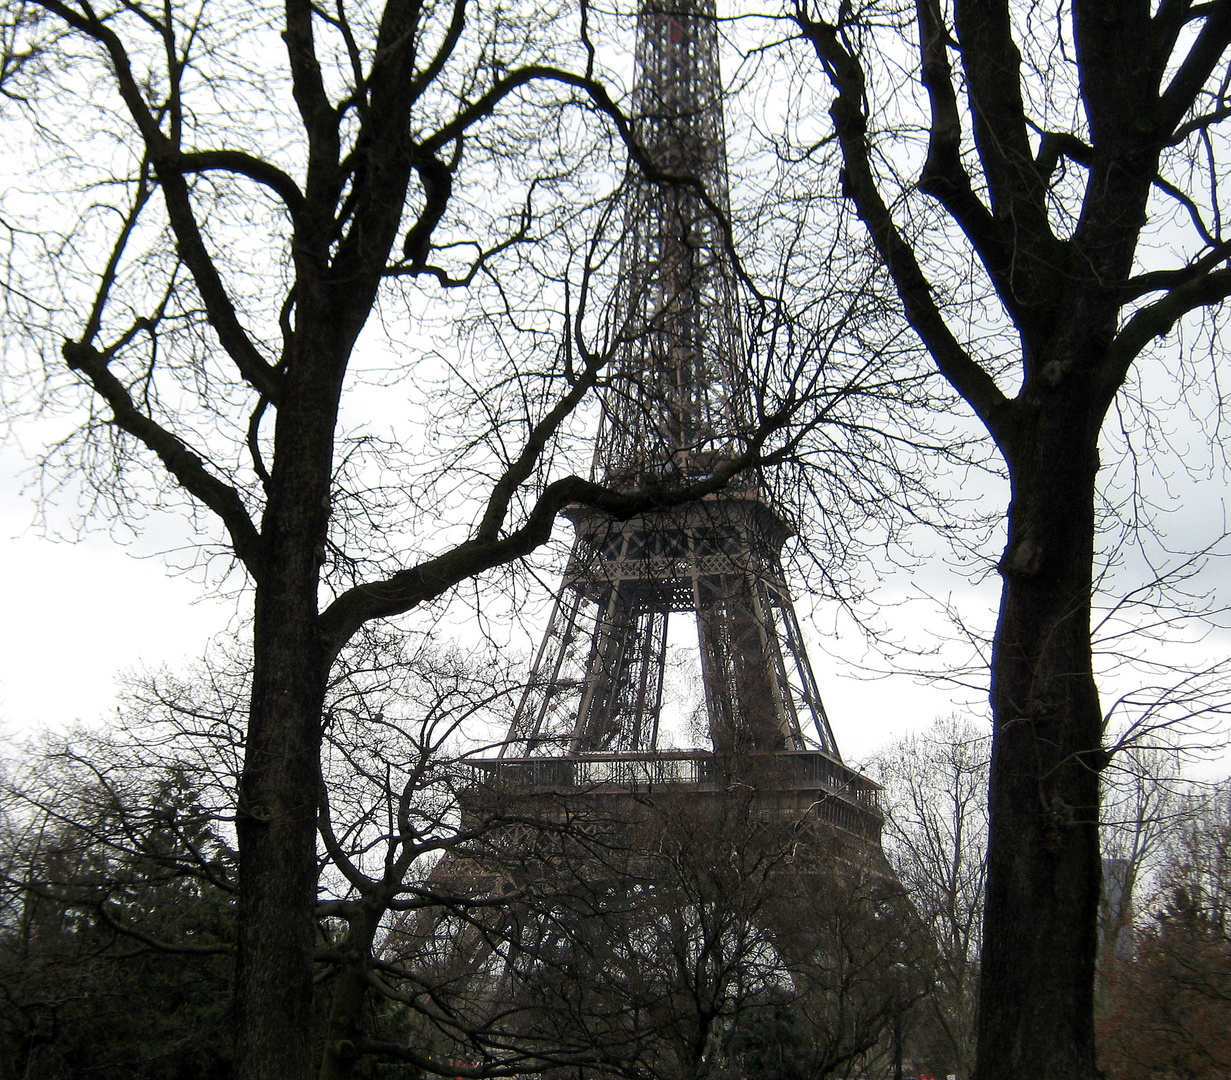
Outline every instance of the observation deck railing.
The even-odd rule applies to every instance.
[[[822,751],[788,751],[742,755],[734,762],[724,760],[710,751],[697,749],[635,752],[606,752],[475,760],[468,765],[475,787],[511,789],[521,795],[586,793],[600,795],[675,789],[720,790],[734,781],[752,784],[761,798],[775,802],[787,811],[803,812],[869,839],[879,838],[883,818],[877,784]]]

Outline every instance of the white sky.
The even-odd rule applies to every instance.
[[[73,543],[49,540],[35,524],[36,505],[17,474],[28,465],[18,446],[0,445],[0,552],[7,575],[3,618],[0,622],[0,735],[19,735],[46,726],[62,728],[77,721],[98,722],[115,713],[116,676],[138,667],[180,666],[201,656],[213,636],[233,631],[236,621],[236,599],[212,597],[199,578],[171,573],[162,553],[192,543],[182,523],[170,515],[147,522],[147,533],[128,544],[118,544],[104,532],[91,533]],[[923,683],[905,674],[869,679],[870,669],[884,668],[884,661],[868,653],[865,640],[833,604],[812,605],[807,597],[797,597],[813,664],[839,745],[848,759],[859,760],[900,735],[954,710],[967,710],[981,695]],[[889,569],[880,595],[882,618],[891,631],[925,650],[946,629],[941,618],[924,614],[920,605],[889,606],[920,592],[956,604],[985,632],[990,630],[999,585],[993,573],[977,587],[936,557],[913,573]],[[1175,508],[1163,531],[1193,548],[1224,527],[1224,484],[1214,476],[1201,485],[1187,485],[1175,471],[1167,480]],[[68,532],[72,506],[50,508],[47,522],[52,532]],[[1221,571],[1211,586],[1231,598],[1231,583]],[[1227,651],[1228,641],[1221,637],[1206,644],[1212,655]],[[528,653],[533,634],[512,635]],[[1003,491],[988,496],[1003,513]],[[25,433],[27,449],[38,450],[36,439]],[[1193,442],[1200,449],[1200,431]]]
[[[138,666],[179,665],[201,655],[211,635],[226,630],[236,607],[233,600],[209,600],[198,583],[171,573],[149,539],[122,546],[100,531],[74,542],[54,541],[33,525],[36,509],[33,496],[22,492],[19,474],[24,462],[11,445],[0,451],[0,564],[5,567],[4,618],[0,620],[0,736],[17,737],[45,726],[64,728],[79,720],[94,723],[115,712],[115,676]],[[66,526],[68,515],[52,508],[52,524]]]
[[[117,677],[128,671],[162,666],[183,667],[200,657],[214,636],[235,631],[236,598],[215,596],[193,576],[172,572],[159,551],[189,542],[181,524],[169,515],[148,522],[147,534],[123,545],[98,530],[74,541],[50,539],[36,523],[35,495],[23,489],[21,473],[29,467],[14,445],[0,448],[0,556],[6,569],[5,618],[0,619],[0,737],[20,738],[46,727],[62,729],[78,722],[105,723],[117,707]],[[864,656],[864,637],[850,626],[834,635],[834,622],[842,620],[834,605],[820,605],[815,618],[809,618],[810,599],[799,596],[800,615],[811,641],[810,655],[841,750],[848,759],[861,760],[892,739],[954,709],[958,696],[945,688],[923,685],[906,675],[874,679],[854,668]],[[52,507],[48,514],[50,528],[67,529],[71,507]],[[971,588],[959,579],[955,587]]]
[[[46,727],[63,729],[77,722],[104,723],[116,713],[118,676],[143,668],[183,668],[201,657],[213,637],[237,632],[237,607],[250,599],[213,595],[198,575],[173,572],[168,561],[183,563],[190,540],[185,523],[169,513],[146,520],[144,534],[122,545],[103,531],[90,532],[74,542],[50,539],[36,523],[35,496],[22,485],[31,478],[23,454],[13,445],[0,446],[0,556],[6,569],[5,618],[0,620],[0,738],[22,738]],[[961,689],[903,674],[881,675],[888,663],[868,648],[866,639],[837,604],[798,594],[797,606],[809,643],[810,656],[841,752],[848,761],[860,762],[895,739],[952,712],[985,716],[986,691]],[[955,605],[984,634],[992,628],[999,580],[991,573],[977,586],[955,571],[945,558],[933,557],[912,571],[891,569],[877,594],[879,620],[891,636],[925,650],[954,631],[921,594]],[[1169,526],[1174,535],[1194,538],[1220,530],[1221,485],[1209,482],[1186,491]],[[488,627],[528,658],[547,613],[546,601],[534,605],[529,626]],[[1177,657],[1203,656],[1217,662],[1231,653],[1231,631],[1216,631],[1199,645],[1170,645]],[[1226,567],[1216,562],[1204,580],[1214,595],[1231,595]],[[1118,693],[1148,678],[1134,674],[1103,685],[1105,709]],[[463,615],[441,624],[436,634],[456,632],[464,645],[475,638]],[[66,532],[73,507],[52,505],[47,514],[49,528]],[[1227,773],[1227,760],[1221,755],[1197,769],[1208,777]]]

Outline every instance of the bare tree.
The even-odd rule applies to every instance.
[[[986,881],[987,811],[986,795],[990,737],[969,721],[953,716],[936,721],[928,730],[890,745],[873,759],[869,771],[884,787],[882,796],[886,813],[885,850],[905,892],[935,944],[936,980],[930,994],[923,1001],[914,1042],[935,1068],[967,1076],[973,1058],[978,967]]]
[[[1231,1064],[1231,932],[1231,826],[1225,793],[1191,792],[1186,813],[1166,839],[1153,888],[1141,900],[1133,941],[1111,963],[1098,1023],[1102,1058],[1110,1076],[1120,1080],[1166,1075],[1211,1078],[1224,1075]]]
[[[1104,883],[1100,912],[1100,968],[1115,964],[1116,958],[1130,951],[1135,920],[1135,908],[1141,886],[1149,888],[1168,847],[1187,828],[1206,800],[1200,788],[1182,774],[1179,750],[1160,744],[1156,737],[1152,746],[1129,746],[1118,752],[1104,775],[1103,827]]]
[[[41,1076],[63,1080],[79,1076],[134,1077],[216,1075],[230,1065],[229,1008],[234,952],[234,853],[229,825],[218,818],[199,767],[186,758],[166,759],[153,748],[79,732],[44,740],[9,761],[0,795],[7,809],[0,845],[0,983],[0,1066],[5,1076]]]
[[[467,762],[468,728],[491,726],[515,683],[472,658],[368,632],[348,648],[328,689],[321,770],[315,976],[319,989],[310,1042],[324,1078],[362,1075],[373,1062],[439,1076],[512,1077],[529,1073],[718,1078],[769,1065],[763,1048],[786,1013],[805,1075],[855,1074],[889,1053],[894,1026],[927,987],[931,951],[896,882],[880,867],[849,858],[838,831],[750,814],[752,792],[739,784],[703,803],[669,794],[548,797],[487,790]],[[150,997],[181,973],[171,1040],[159,1025],[146,1033],[150,1071],[196,1056],[226,1067],[224,995],[234,948],[235,878],[231,789],[238,780],[249,665],[219,656],[183,677],[161,672],[131,680],[121,727],[45,740],[15,759],[2,795],[12,823],[1,848],[5,905],[0,947],[10,1009],[0,1014],[18,1074],[28,1067],[68,1077],[80,1069],[142,1069],[125,1052],[135,1044],[131,1028],[117,1022],[98,1028],[110,1008],[160,1008]]]
[[[241,769],[243,718],[251,680],[251,664],[215,652],[207,663],[179,677],[162,671],[130,679],[118,727],[47,737],[13,755],[2,792],[8,815],[4,836],[4,956],[9,1006],[5,1031],[25,1071],[136,1069],[132,1030],[105,1019],[143,979],[154,995],[181,971],[175,1039],[155,1024],[140,1051],[152,1071],[168,1060],[182,1063],[204,1045],[219,1068],[229,1063],[228,1010],[217,998],[231,987],[236,905],[233,791]],[[448,1057],[488,1058],[478,1075],[508,1075],[541,1067],[539,1058],[494,1021],[497,1006],[469,1014],[432,1007],[432,985],[424,998],[408,998],[377,954],[391,917],[457,901],[471,911],[487,906],[480,897],[452,897],[431,880],[431,867],[442,851],[467,840],[453,793],[469,774],[459,754],[475,741],[461,729],[491,722],[513,685],[495,665],[427,645],[411,651],[404,640],[368,633],[350,645],[329,686],[321,768],[315,962],[319,992],[311,1040],[323,1077],[347,1076],[379,1047],[384,1059],[423,1072],[452,1073]],[[141,1024],[140,1008],[162,1015],[163,1004],[140,995],[126,1014]],[[432,1034],[456,1052],[432,1055]],[[407,975],[423,988],[422,971]]]
[[[1095,1075],[1093,998],[1100,876],[1098,828],[1099,775],[1107,760],[1090,640],[1100,440],[1140,357],[1180,366],[1202,341],[1212,362],[1219,356],[1211,317],[1231,290],[1222,185],[1231,4],[1092,0],[1041,6],[986,0],[949,4],[920,0],[914,4],[863,7],[802,2],[787,7],[813,65],[804,78],[827,98],[832,136],[808,128],[807,161],[818,161],[829,137],[839,150],[841,191],[875,249],[907,320],[934,366],[994,440],[1010,481],[999,617],[991,658],[992,709],[991,832],[975,1077],[1000,1080],[1034,1074],[1087,1080]],[[1119,414],[1124,432],[1149,419],[1148,408]],[[1200,381],[1187,368],[1186,389]]]
[[[739,783],[697,795],[658,790],[570,796],[559,808],[573,811],[569,832],[541,830],[538,842],[494,850],[479,863],[519,887],[502,927],[493,922],[486,934],[499,963],[485,970],[514,1024],[545,1046],[572,1047],[586,1074],[692,1080],[733,1076],[854,1075],[888,1056],[895,1024],[925,991],[929,946],[895,879],[854,838],[817,824],[757,813],[755,793]],[[780,1021],[789,1013],[795,1072],[775,1072],[764,1047],[783,1034]]]

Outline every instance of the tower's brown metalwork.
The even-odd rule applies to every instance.
[[[777,958],[776,979],[800,979],[839,925],[887,934],[884,912],[905,908],[881,849],[877,786],[842,762],[803,643],[779,557],[790,531],[755,474],[718,494],[682,508],[618,521],[590,508],[572,509],[575,539],[548,627],[509,729],[496,756],[471,762],[461,785],[459,833],[425,884],[433,903],[398,918],[381,951],[431,990],[431,1010],[457,1016],[457,1031],[492,1031],[499,1047],[547,1045],[557,1064],[571,1045],[582,1063],[633,1052],[661,1001],[691,1000],[688,980],[629,960],[686,939],[703,955],[745,955],[756,967]],[[723,237],[727,181],[714,0],[642,0],[637,36],[636,130],[654,165],[674,182],[649,182],[635,170],[627,183],[619,306],[620,348],[607,389],[595,465],[598,480],[629,489],[706,475],[739,452],[752,424],[753,406],[734,278]],[[696,630],[706,748],[674,748],[663,735],[664,695],[672,618]],[[724,933],[747,915],[756,932],[705,942],[705,934]],[[600,1063],[576,1075],[610,1076]],[[640,1012],[646,992],[655,1004]]]
[[[719,775],[755,772],[781,811],[816,816],[876,844],[880,826],[874,784],[843,764],[809,663],[779,557],[789,530],[754,474],[734,487],[685,508],[617,521],[589,508],[572,511],[575,542],[532,673],[498,757],[477,764],[484,780],[559,791],[650,785],[712,785]],[[752,423],[753,403],[733,269],[722,227],[729,204],[715,0],[646,0],[637,18],[635,129],[654,167],[671,179],[647,179],[635,168],[627,183],[621,256],[620,347],[606,394],[594,471],[606,484],[629,488],[704,476],[740,450]],[[669,621],[675,615],[695,621],[710,749],[675,752],[660,744]]]

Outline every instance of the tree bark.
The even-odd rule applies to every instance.
[[[1087,395],[1080,391],[1037,403],[1033,421],[1016,446],[1008,448],[1012,488],[1007,545],[1000,567],[1004,585],[992,661],[993,747],[991,769],[989,862],[975,1080],[1046,1077],[1050,1080],[1092,1080],[1096,1075],[1092,1019],[1097,912],[1101,875],[1098,829],[1098,774],[1101,762],[1101,712],[1092,670],[1090,615],[1093,563],[1094,499],[1099,417],[1092,417]]]
[[[307,1077],[311,1071],[312,983],[317,862],[315,848],[315,790],[324,681],[303,630],[305,620],[286,617],[294,601],[257,588],[256,666],[237,826],[239,849],[239,929],[236,986],[236,1078]]]
[[[322,718],[330,656],[320,631],[318,605],[319,572],[327,533],[337,392],[329,383],[327,356],[302,357],[277,420],[278,459],[275,464],[262,531],[265,549],[255,598],[253,687],[237,818],[239,853],[239,929],[236,986],[236,1080],[305,1080],[313,1073],[311,1047],[317,874],[316,817]]]

